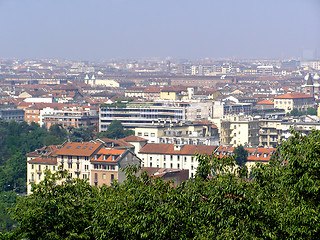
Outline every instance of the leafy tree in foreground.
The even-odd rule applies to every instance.
[[[281,145],[279,155],[273,158],[268,165],[258,164],[254,170],[254,178],[250,181],[231,171],[236,164],[233,158],[218,158],[213,156],[197,155],[199,167],[195,178],[175,187],[173,182],[165,182],[159,178],[151,178],[144,172],[139,175],[139,169],[131,167],[126,170],[127,181],[123,184],[114,183],[113,187],[104,186],[100,188],[90,186],[87,181],[67,179],[62,185],[56,183],[62,175],[67,173],[48,174],[45,180],[33,188],[33,194],[19,200],[15,209],[14,215],[20,227],[12,234],[20,234],[30,239],[40,238],[45,239],[318,239],[320,232],[320,133],[314,130],[309,136],[304,136],[292,131],[294,136]]]

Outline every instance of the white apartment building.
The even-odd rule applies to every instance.
[[[149,143],[155,143],[178,144],[201,145],[219,145],[219,136],[217,127],[207,121],[207,123],[193,123],[187,124],[180,122],[181,123],[161,124],[157,124],[150,126],[139,127],[135,128],[135,136],[142,137],[148,140]]]
[[[166,144],[148,143],[139,151],[138,156],[142,161],[142,166],[145,167],[171,168],[182,169],[189,169],[189,177],[193,178],[195,176],[196,170],[198,166],[198,162],[195,156],[196,153],[203,154],[211,155],[217,148],[217,146],[191,145],[182,145]]]

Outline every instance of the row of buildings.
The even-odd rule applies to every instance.
[[[143,166],[142,170],[146,171],[156,177],[161,177],[167,180],[172,180],[176,185],[186,180],[195,176],[198,165],[198,160],[195,153],[211,155],[214,154],[220,157],[232,155],[234,151],[232,147],[219,146],[168,144],[148,143],[146,139],[132,136],[124,139],[117,140],[105,139],[99,139],[89,142],[67,142],[60,146],[46,146],[33,152],[27,154],[27,188],[28,194],[32,193],[31,188],[33,183],[38,183],[44,179],[46,174],[46,170],[54,172],[61,168],[67,171],[70,178],[88,179],[89,183],[94,186],[111,186],[114,179],[121,183],[126,179],[124,168],[132,165]],[[255,163],[268,163],[276,149],[274,148],[245,148],[248,152],[248,160],[247,165],[250,169]]]

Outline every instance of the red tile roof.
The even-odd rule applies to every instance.
[[[304,94],[302,93],[289,93],[285,94],[275,97],[275,99],[290,99],[305,98],[313,98],[313,96]]]
[[[32,163],[37,163],[52,164],[56,164],[57,162],[57,157],[53,156],[47,157],[42,156],[40,157],[39,157],[32,159],[27,162]]]
[[[274,105],[274,103],[272,101],[268,100],[264,100],[260,101],[256,104],[259,105]]]
[[[174,150],[174,145],[172,144],[164,144],[152,143],[148,143],[141,149],[139,153],[158,154],[162,154],[183,155],[193,155],[196,153],[203,154],[205,153],[209,155],[213,153],[217,147],[217,146],[197,145],[185,145],[181,146],[181,150]]]
[[[248,151],[248,155],[249,155],[247,158],[248,161],[268,161],[271,159],[272,155],[276,150],[276,148],[246,148],[244,149]],[[234,147],[230,147],[222,146],[216,151],[216,155],[219,155],[219,157],[230,156],[234,155],[233,154]]]
[[[95,156],[91,158],[91,161],[96,162],[116,162],[124,152],[128,151],[127,150],[119,149],[100,149],[98,153],[97,154],[96,153],[97,157],[96,159]],[[116,157],[113,159],[112,155]]]
[[[126,142],[146,142],[149,140],[136,136],[128,136],[128,137],[121,139],[124,140]]]
[[[63,147],[56,152],[56,155],[60,155],[79,156],[90,156],[92,155],[104,145],[101,143],[83,142],[84,143],[76,142],[67,142]]]

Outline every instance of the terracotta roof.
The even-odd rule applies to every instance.
[[[249,155],[247,158],[248,161],[268,161],[271,159],[272,155],[276,150],[276,148],[246,148],[244,149],[248,151],[248,155]],[[230,147],[222,146],[216,151],[216,155],[219,155],[219,157],[230,156],[234,155],[233,154],[234,147]]]
[[[209,155],[213,153],[217,147],[217,146],[197,145],[185,145],[181,146],[181,150],[174,150],[174,145],[172,144],[164,144],[152,143],[148,143],[141,149],[139,153],[160,154],[184,155],[193,155],[196,153],[203,154],[205,153]]]
[[[285,94],[275,97],[275,99],[290,99],[305,98],[313,98],[313,96],[304,94],[302,93],[289,93]]]
[[[256,104],[259,105],[274,105],[274,103],[272,101],[268,100],[264,100],[260,101]]]
[[[52,145],[48,146],[45,146],[39,149],[37,149],[34,151],[26,154],[27,157],[32,157],[47,156],[54,155],[56,151],[60,148],[61,148],[61,145]]]
[[[91,161],[96,162],[116,162],[124,152],[128,151],[127,150],[119,149],[100,149],[98,153],[95,155],[97,155],[97,159],[96,156],[95,156],[91,158]],[[114,155],[114,159],[113,157]]]
[[[146,142],[149,140],[136,136],[128,136],[128,137],[121,139],[124,140],[126,142]]]
[[[99,140],[109,146],[110,145],[112,145],[112,147],[127,147],[132,146],[131,144],[122,139],[115,140],[115,139],[104,138],[100,138]]]
[[[48,157],[40,156],[42,157],[39,157],[32,159],[27,162],[32,163],[39,163],[52,164],[56,164],[57,162],[57,158],[56,156],[52,156]]]
[[[90,156],[92,155],[103,146],[102,143],[83,142],[84,143],[76,142],[67,142],[63,147],[56,152],[56,155],[60,155],[79,156]]]

